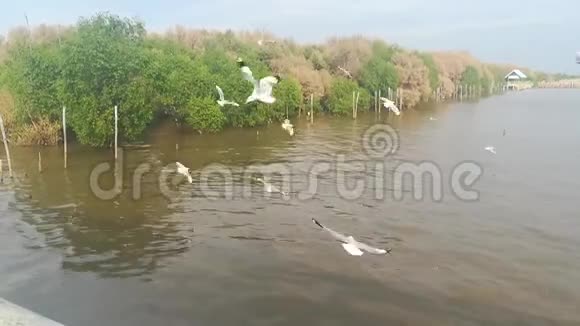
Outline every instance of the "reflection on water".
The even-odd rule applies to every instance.
[[[579,92],[561,91],[532,91],[491,98],[478,103],[462,103],[410,112],[401,117],[361,115],[357,121],[318,117],[313,125],[296,120],[296,135],[292,138],[276,124],[266,128],[229,130],[216,135],[185,134],[171,125],[161,125],[140,144],[123,146],[123,186],[121,194],[112,200],[97,199],[88,183],[92,169],[102,162],[113,163],[111,150],[72,146],[69,150],[69,168],[64,172],[60,148],[13,148],[15,181],[0,187],[0,295],[69,325],[243,324],[403,324],[538,324],[579,324],[580,318],[576,305],[580,301],[577,204],[580,182],[577,167],[580,163]],[[316,195],[300,200],[297,194],[309,187],[309,173],[314,162],[332,162],[341,154],[348,160],[369,161],[361,145],[361,134],[376,122],[390,123],[400,133],[401,149],[384,160],[386,183],[365,183],[368,190],[357,200],[342,199],[337,189],[336,172],[346,172],[351,183],[362,178],[373,180],[375,171],[351,171],[351,166],[330,165],[330,171],[320,174]],[[401,162],[435,162],[444,174],[444,199],[440,202],[412,199],[412,183],[393,183],[394,170]],[[393,256],[350,258],[324,234],[311,225],[311,216],[374,245],[394,247]],[[464,202],[454,196],[447,182],[453,167],[466,160],[480,163],[485,173],[475,186],[481,197],[477,202]],[[290,198],[264,195],[261,185],[248,183],[246,169],[250,166],[273,166],[281,163],[288,167],[287,175],[274,176],[272,182],[279,183],[287,176],[292,192]],[[231,169],[231,181],[212,176],[208,183],[212,190],[234,189],[232,199],[221,196],[206,197],[200,184],[203,168],[216,162]],[[159,188],[159,175],[177,159],[193,170],[193,186],[170,176],[172,195],[169,199]],[[149,169],[140,181],[140,199],[135,199],[134,171],[145,163]],[[112,171],[101,176],[100,187],[110,189],[115,181]],[[393,200],[393,191],[403,188],[406,195],[402,201]],[[37,172],[38,150],[43,154],[43,174]],[[482,148],[494,145],[499,153],[493,157]],[[385,194],[383,201],[373,197],[378,189]]]

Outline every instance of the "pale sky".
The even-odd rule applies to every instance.
[[[426,50],[466,50],[486,62],[512,63],[550,72],[561,72],[580,74],[580,65],[575,63],[575,53],[580,50],[580,0],[395,0],[211,0],[207,1],[195,0],[127,0],[123,1],[105,0],[74,1],[70,0],[4,0],[0,10],[0,34],[4,34],[12,27],[25,24],[24,13],[28,15],[31,24],[74,24],[80,16],[89,16],[100,11],[107,11],[124,16],[137,17],[144,21],[149,30],[162,31],[176,24],[192,27],[227,29],[266,29],[278,35],[292,38],[300,42],[317,42],[332,36],[346,36],[357,34],[379,37],[407,48]]]

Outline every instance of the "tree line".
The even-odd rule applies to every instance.
[[[143,22],[106,13],[100,13],[90,18],[81,18],[75,26],[40,26],[33,29],[21,28],[12,29],[7,38],[0,37],[0,112],[12,127],[14,138],[23,143],[53,144],[58,141],[59,123],[63,106],[67,107],[68,124],[79,142],[95,146],[105,146],[111,143],[113,135],[113,106],[119,106],[119,128],[121,137],[128,141],[138,138],[155,119],[173,119],[176,123],[203,132],[216,132],[227,126],[240,127],[261,125],[293,116],[314,96],[314,109],[342,116],[351,112],[353,90],[359,92],[360,109],[371,108],[375,91],[400,88],[404,91],[406,108],[434,99],[436,92],[442,98],[450,98],[458,85],[473,86],[488,95],[512,67],[482,63],[467,53],[455,52],[424,53],[404,49],[380,40],[355,37],[330,39],[325,44],[300,45],[291,40],[278,38],[266,32],[223,32],[188,29],[178,26],[164,33],[147,33]],[[217,105],[215,85],[220,85],[228,98],[243,104],[253,86],[242,78],[235,60],[241,56],[258,78],[274,73],[282,75],[282,81],[274,87],[275,105],[254,103],[222,108]],[[519,67],[533,79],[548,78],[545,74],[538,73]]]

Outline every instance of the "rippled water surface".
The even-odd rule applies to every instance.
[[[111,150],[71,146],[68,168],[65,172],[60,148],[11,148],[16,178],[0,186],[0,296],[70,326],[75,325],[396,325],[576,325],[580,324],[580,219],[578,205],[580,198],[580,91],[542,89],[412,112],[400,117],[361,115],[358,120],[317,117],[312,126],[304,120],[295,121],[297,134],[290,138],[277,124],[257,129],[231,130],[213,136],[180,132],[171,125],[160,125],[143,143],[124,146],[122,166],[123,194],[111,200],[98,199],[89,187],[90,173],[99,163],[113,163]],[[423,200],[414,200],[412,181],[398,182],[396,169],[402,163],[435,162],[442,173],[443,200],[434,201],[429,190]],[[375,123],[389,123],[398,131],[401,146],[394,154],[378,161],[369,159],[361,144],[361,135]],[[393,248],[393,255],[352,257],[310,222],[311,217],[374,245]],[[481,197],[470,203],[456,198],[449,183],[454,166],[465,161],[477,162],[485,171],[474,187]],[[248,183],[248,167],[285,167],[286,173],[271,177],[275,185],[289,179],[290,196],[265,196],[260,185]],[[193,186],[169,175],[170,199],[159,188],[159,178],[176,159],[193,169]],[[344,172],[349,185],[365,179],[365,191],[356,199],[343,198],[337,187],[337,176]],[[326,162],[331,170],[319,175],[315,194],[303,197],[312,168]],[[231,177],[203,174],[213,162],[229,169]],[[364,166],[384,165],[384,183],[375,184],[377,172]],[[132,181],[139,166],[149,167],[137,187]],[[100,180],[102,189],[111,188],[113,173],[106,173]],[[38,173],[38,150],[42,152],[43,172]],[[494,145],[498,152],[495,156],[482,149]],[[231,189],[233,197],[223,197],[224,189]],[[395,200],[397,190],[402,190],[403,200]],[[350,164],[334,164],[343,157]],[[208,188],[218,193],[207,197]]]

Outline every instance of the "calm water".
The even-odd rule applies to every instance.
[[[231,130],[218,135],[181,134],[171,126],[160,126],[141,144],[124,147],[122,195],[112,200],[98,200],[89,187],[90,172],[98,163],[112,162],[112,150],[96,150],[75,146],[71,147],[68,170],[63,172],[60,148],[42,149],[44,173],[38,173],[38,148],[13,148],[13,163],[17,178],[12,184],[0,185],[0,296],[68,325],[508,325],[580,325],[580,217],[577,210],[580,197],[580,92],[571,90],[528,91],[486,99],[478,103],[451,104],[429,110],[406,113],[402,118],[363,116],[357,120],[318,118],[313,125],[296,120],[297,133],[292,139],[277,125],[259,129]],[[376,172],[331,165],[331,171],[320,175],[317,192],[311,199],[298,199],[298,193],[307,188],[308,174],[315,161],[333,162],[340,153],[348,160],[368,160],[361,146],[361,134],[376,122],[388,122],[399,131],[401,148],[383,161],[386,171],[384,185],[369,184],[360,199],[342,199],[337,189],[336,171],[348,170],[347,179],[353,182]],[[401,162],[434,161],[443,171],[443,201],[412,199],[412,183],[397,183],[394,170]],[[250,195],[242,196],[245,170],[248,166],[269,166],[286,165],[293,193],[288,199],[264,196],[261,186],[252,185]],[[341,247],[311,223],[310,216],[377,246],[395,248],[391,256],[348,257]],[[448,185],[453,167],[464,161],[476,161],[485,171],[475,185],[481,198],[474,202],[459,201]],[[158,179],[163,167],[177,159],[193,169],[195,183],[170,186],[174,194],[169,200],[159,190]],[[200,184],[200,171],[210,163],[220,163],[233,171],[230,181],[213,174],[208,183],[213,190],[232,186],[234,198],[206,197]],[[133,171],[144,162],[152,169],[143,176],[141,199],[133,200]],[[112,183],[111,172],[100,180],[104,189]],[[399,188],[405,190],[403,200],[395,200],[392,193]],[[498,150],[495,156],[482,150],[491,144]],[[383,190],[385,199],[376,200],[375,192]],[[279,184],[284,178],[275,175],[272,182]]]

